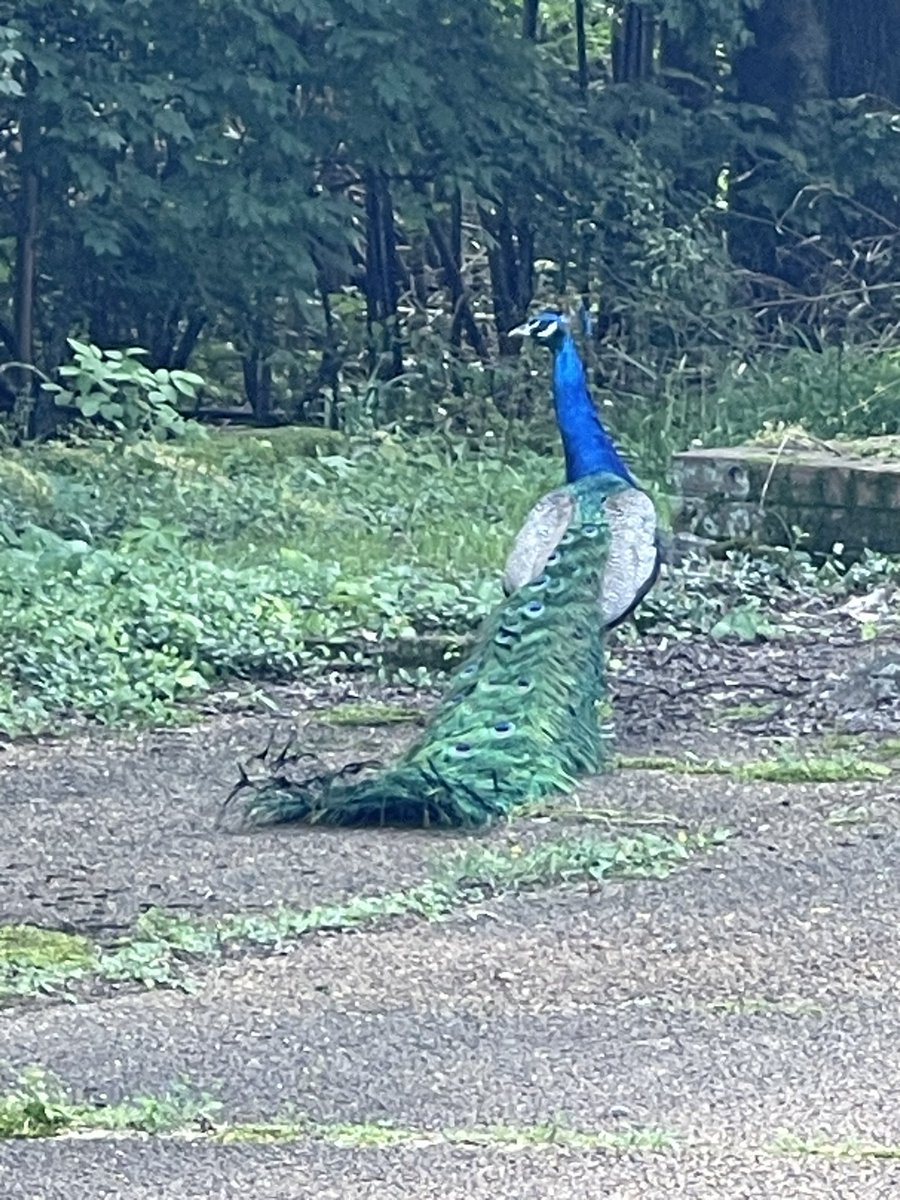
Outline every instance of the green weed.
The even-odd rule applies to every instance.
[[[813,1001],[792,998],[776,999],[743,996],[732,998],[723,998],[712,1001],[706,1006],[711,1012],[727,1016],[748,1016],[778,1014],[794,1017],[819,1016],[823,1011],[822,1007]]]
[[[13,1091],[0,1097],[0,1138],[35,1138],[90,1131],[129,1131],[159,1134],[183,1129],[196,1122],[208,1123],[210,1119],[222,1106],[209,1096],[195,1094],[185,1085],[159,1097],[147,1096],[113,1104],[89,1104],[80,1102],[51,1074],[39,1067],[31,1067],[22,1072]]]
[[[95,948],[87,938],[28,925],[0,926],[0,998],[5,994],[31,994],[42,991],[51,991],[60,985],[81,977],[96,966],[97,956]]]

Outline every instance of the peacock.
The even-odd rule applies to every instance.
[[[533,506],[513,544],[504,569],[503,588],[507,596],[537,576],[572,522],[577,500],[571,485],[580,480],[610,474],[628,486],[610,490],[603,501],[603,514],[610,534],[602,585],[598,599],[604,629],[611,629],[625,620],[657,581],[662,557],[655,509],[651,498],[641,490],[598,416],[588,390],[585,372],[565,315],[546,309],[508,335],[533,338],[546,344],[553,353],[553,390],[555,414],[562,441],[566,466],[566,486],[547,493]]]
[[[553,396],[566,462],[566,484],[543,497],[528,515],[509,556],[502,579],[506,600],[486,619],[470,655],[453,675],[442,701],[418,741],[392,766],[370,777],[355,778],[370,763],[352,764],[341,771],[291,778],[287,768],[299,760],[280,755],[267,780],[252,782],[244,775],[236,791],[250,787],[253,795],[244,805],[244,821],[253,826],[297,821],[335,825],[390,825],[476,829],[491,824],[520,806],[572,788],[577,777],[602,770],[606,754],[595,708],[604,695],[604,633],[630,613],[653,583],[660,567],[653,502],[639,487],[595,411],[568,320],[560,311],[543,310],[511,333],[547,345],[553,356]]]

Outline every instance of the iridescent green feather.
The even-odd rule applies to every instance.
[[[603,755],[596,705],[603,693],[603,630],[597,614],[597,601],[609,548],[609,533],[603,513],[604,498],[628,485],[613,476],[600,473],[567,486],[578,503],[571,523],[540,577],[516,590],[485,622],[474,651],[453,676],[446,693],[422,736],[395,765],[380,774],[351,785],[334,776],[293,782],[283,774],[257,786],[245,810],[248,823],[263,824],[298,821],[343,825],[382,824],[415,826],[480,827],[510,813],[516,807],[571,788],[578,776],[601,770]]]

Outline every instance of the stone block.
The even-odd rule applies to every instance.
[[[866,549],[900,554],[900,458],[888,457],[889,446],[880,445],[883,456],[862,455],[857,448],[831,443],[823,449],[776,449],[752,445],[694,450],[675,455],[673,469],[680,506],[675,528],[716,540],[761,541],[784,545],[794,544],[798,529],[808,536],[801,542],[805,549],[826,553],[839,541],[851,555]]]

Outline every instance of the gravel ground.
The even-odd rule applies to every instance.
[[[359,933],[321,932],[265,956],[240,955],[201,970],[198,991],[93,993],[75,1004],[23,1001],[0,1011],[4,1082],[35,1062],[55,1072],[77,1096],[98,1102],[165,1091],[181,1078],[222,1101],[216,1124],[274,1120],[298,1112],[321,1125],[318,1135],[279,1145],[218,1145],[204,1126],[167,1138],[112,1136],[0,1143],[0,1195],[41,1200],[111,1197],[496,1197],[892,1197],[900,1195],[900,785],[897,772],[869,782],[778,784],[666,771],[624,770],[586,784],[578,793],[583,817],[515,822],[486,839],[506,848],[590,830],[731,828],[728,842],[664,879],[633,879],[494,897],[434,925],[410,920]],[[472,840],[419,833],[278,831],[238,836],[214,825],[239,760],[265,743],[271,716],[218,714],[190,731],[6,745],[0,754],[0,922],[28,921],[109,939],[152,905],[192,915],[306,905],[415,884],[433,860]],[[862,647],[850,619],[836,617],[827,637],[802,628],[781,642],[748,647],[689,643],[621,650],[615,686],[621,750],[757,759],[788,735],[810,748],[820,734],[862,734],[851,752],[893,761],[900,706],[879,673],[900,649],[888,635]],[[316,720],[315,707],[378,690],[339,679],[327,690],[281,689],[272,693],[282,712],[328,760],[374,752],[389,758],[412,730],[333,728]],[[528,1145],[539,1128],[553,1123],[591,1135],[664,1134],[671,1147],[628,1151]],[[339,1126],[389,1122],[403,1131],[403,1145],[340,1145]],[[841,1157],[784,1151],[784,1134],[811,1145],[827,1139]],[[448,1145],[439,1135],[444,1128],[478,1130],[484,1145]],[[497,1126],[520,1129],[521,1145],[497,1145]]]

